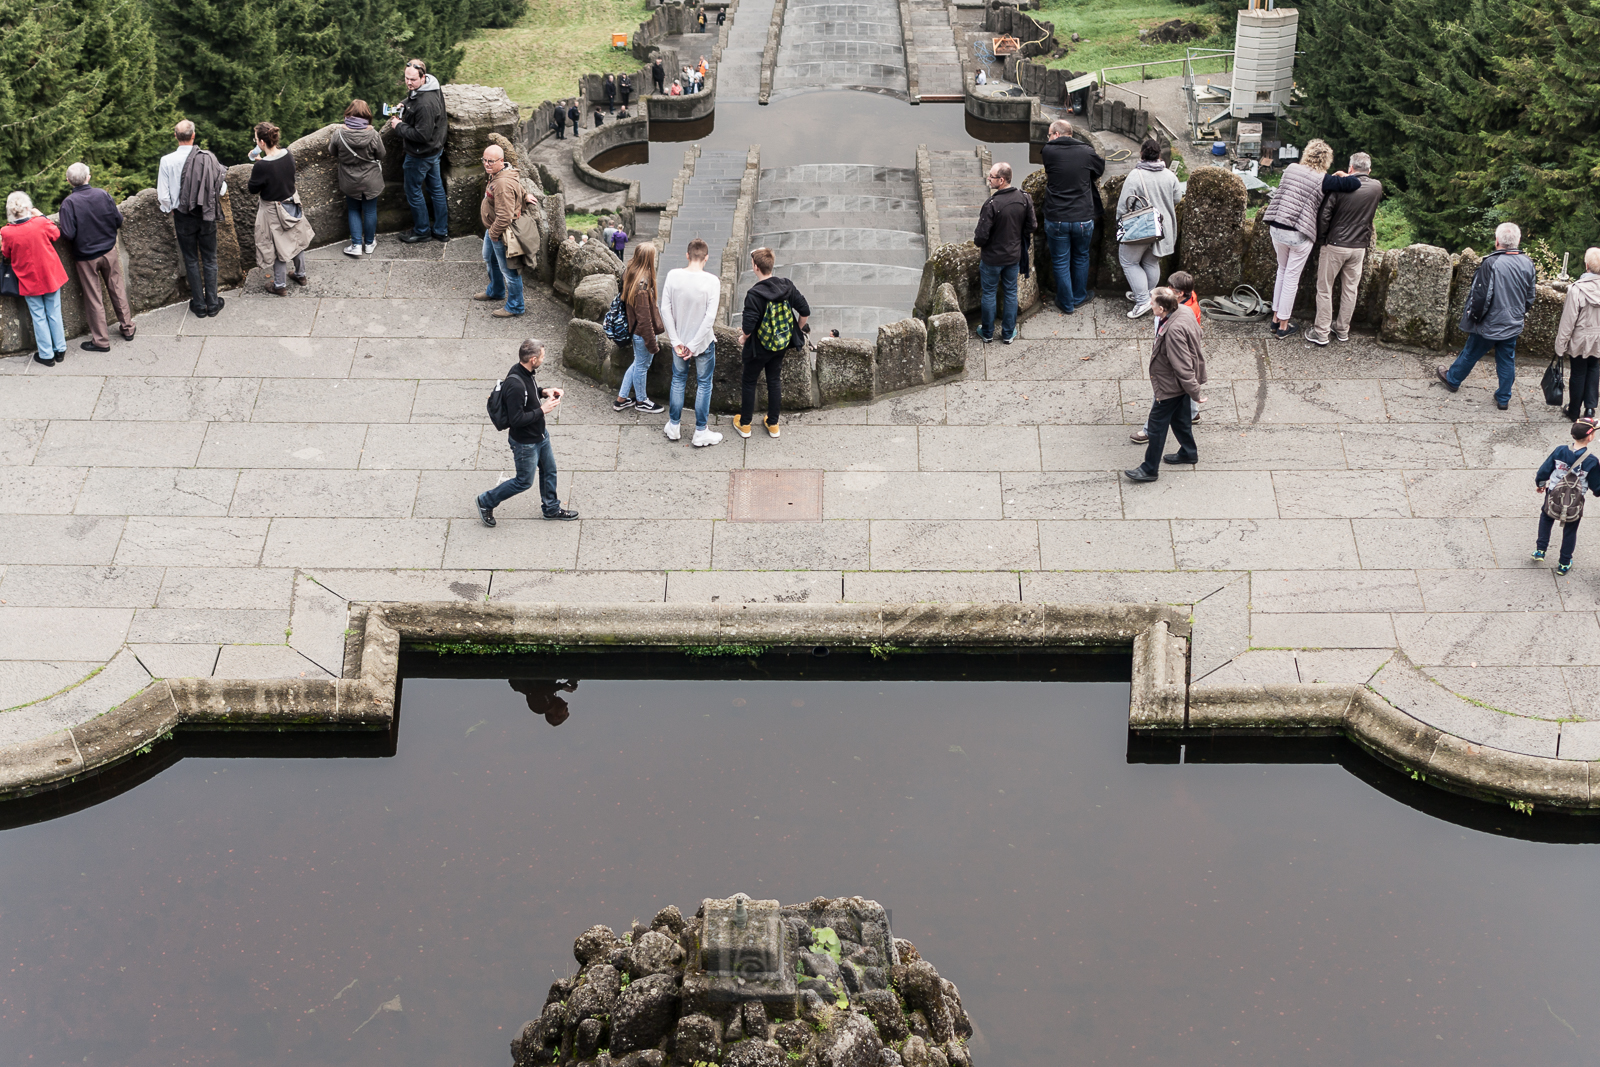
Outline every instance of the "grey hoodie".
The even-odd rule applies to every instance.
[[[400,117],[396,130],[403,142],[406,153],[413,156],[431,156],[443,150],[446,141],[447,127],[446,112],[439,81],[429,73],[419,88],[411,91],[401,106]]]
[[[1555,345],[1556,354],[1583,357],[1600,356],[1600,274],[1586,273],[1568,287]]]

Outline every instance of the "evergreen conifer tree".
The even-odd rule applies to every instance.
[[[158,158],[171,147],[171,129],[176,120],[177,86],[164,84],[157,70],[158,43],[142,0],[75,0],[75,16],[83,30],[83,45],[77,69],[86,98],[86,140],[81,159],[91,166],[94,182],[119,198],[155,184]],[[87,98],[92,91],[98,97],[91,102]]]
[[[75,23],[70,8],[63,2],[36,5],[25,0],[0,0],[0,116],[0,182],[4,193],[19,189],[28,193],[40,210],[50,211],[66,188],[64,169],[80,158],[88,141],[87,111],[99,100],[100,80],[81,78],[79,64],[83,52],[84,26]]]

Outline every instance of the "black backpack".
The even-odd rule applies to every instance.
[[[494,427],[498,431],[509,430],[511,423],[511,413],[507,406],[504,388],[505,380],[496,383],[487,400],[487,412]],[[528,395],[525,391],[523,410],[525,410],[528,402]]]

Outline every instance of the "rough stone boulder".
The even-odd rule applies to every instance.
[[[960,312],[962,308],[960,299],[953,285],[945,283],[938,287],[930,312],[930,316],[951,312]]]
[[[1541,284],[1536,286],[1535,302],[1527,314],[1523,332],[1520,336],[1517,348],[1517,356],[1548,360],[1556,354],[1554,344],[1565,300],[1565,294],[1548,285]]]
[[[663,1067],[666,1061],[665,1054],[657,1049],[644,1049],[627,1054],[620,1059],[612,1060],[614,1067]]]
[[[1244,225],[1247,195],[1242,179],[1230,170],[1219,167],[1199,167],[1191,173],[1183,198],[1178,205],[1179,224],[1178,266],[1195,277],[1197,292],[1202,295],[1229,295],[1239,282],[1241,267],[1241,237]]]
[[[620,976],[615,968],[605,963],[598,963],[587,968],[584,974],[584,980],[574,991],[567,1005],[569,1021],[610,1016],[620,993]]]
[[[679,1019],[675,1034],[672,1061],[675,1067],[693,1067],[700,1063],[717,1063],[721,1057],[720,1027],[716,1021],[707,1015],[697,1013],[686,1015]]]
[[[792,350],[784,359],[781,373],[783,409],[806,410],[820,405],[814,370],[815,353],[808,349]],[[764,392],[758,409],[764,413]],[[669,367],[671,361],[664,361]]]
[[[1451,257],[1444,249],[1429,245],[1414,244],[1400,251],[1386,292],[1380,331],[1382,341],[1436,349],[1444,347],[1452,277]]]
[[[1115,238],[1117,219],[1116,210],[1126,175],[1118,175],[1102,179],[1100,186],[1103,210],[1100,222],[1096,229],[1097,235],[1103,235],[1103,239],[1099,241],[1091,262],[1095,278],[1094,288],[1115,291],[1119,294],[1127,288],[1126,278],[1118,257],[1119,245]]]
[[[487,180],[480,164],[471,170],[464,167],[446,167],[443,175],[445,184],[449,233],[453,237],[463,237],[475,234],[481,236],[485,230],[481,220],[481,204]]]
[[[295,187],[308,220],[316,234],[314,244],[323,245],[342,238],[349,239],[345,199],[338,186],[337,164],[330,148],[330,140],[335,130],[343,129],[342,123],[324,126],[301,137],[287,146],[294,159],[295,169]],[[249,224],[253,235],[255,211],[253,202],[249,215]],[[247,247],[253,248],[253,241]]]
[[[679,992],[673,976],[662,974],[634,980],[618,997],[611,1020],[611,1052],[616,1055],[655,1047],[667,1033],[676,1016]]]
[[[643,935],[639,941],[632,947],[630,973],[635,978],[675,971],[684,957],[684,951],[675,939],[664,933],[651,930]]]
[[[927,342],[927,326],[915,317],[879,326],[877,338],[876,383],[878,392],[889,392],[931,383],[933,376],[928,359]]]
[[[586,1018],[577,1025],[574,1046],[574,1053],[579,1060],[587,1061],[592,1059],[600,1047],[605,1024],[598,1018]]]
[[[1466,335],[1460,330],[1459,325],[1478,268],[1483,259],[1471,248],[1467,248],[1453,259],[1450,305],[1447,314],[1446,342],[1449,347],[1458,348],[1465,343]]]
[[[489,135],[495,132],[510,141],[516,140],[519,123],[517,108],[503,88],[461,84],[446,84],[443,89],[448,129],[443,161],[452,167],[481,170],[482,149],[490,142]]]
[[[558,249],[553,282],[555,290],[562,295],[571,298],[580,282],[593,274],[607,274],[613,277],[619,286],[623,269],[622,261],[610,250],[597,242],[592,241],[581,244],[568,240],[561,243]]]
[[[731,1046],[723,1060],[724,1067],[783,1067],[787,1062],[784,1054],[775,1046],[759,1040],[746,1040]]]
[[[870,400],[873,394],[873,367],[875,348],[874,343],[864,340],[827,337],[816,342],[817,374],[822,404],[833,404]]]
[[[556,1061],[566,1027],[566,1010],[559,1002],[547,1003],[539,1019],[528,1021],[510,1044],[514,1067],[539,1067]]]
[[[940,286],[948,283],[953,288],[961,310],[971,312],[979,310],[981,294],[978,270],[980,252],[970,240],[957,244],[945,244],[933,249],[924,265],[922,277],[913,312],[919,317],[925,317],[929,314]]]
[[[893,1043],[905,1040],[909,1034],[899,1003],[894,994],[886,990],[868,990],[852,997],[852,1004],[860,1008],[874,1024],[881,1038],[886,1042]]]
[[[614,933],[609,927],[602,925],[594,925],[575,939],[573,950],[575,958],[581,967],[587,967],[596,960],[603,959],[620,939]]]
[[[613,353],[624,352],[609,340],[599,323],[586,319],[574,318],[569,320],[566,338],[561,353],[563,365],[599,382],[608,384]]]
[[[927,1021],[929,1032],[935,1042],[942,1043],[956,1037],[953,1011],[946,997],[942,980],[933,966],[925,960],[902,966],[894,970],[896,984],[908,1008],[921,1012]]]
[[[883,1047],[883,1042],[870,1020],[863,1015],[846,1012],[835,1013],[815,1043],[815,1055],[819,1067],[881,1067],[880,1053]]]
[[[1040,289],[1055,292],[1057,283],[1054,275],[1049,243],[1043,231],[1044,211],[1047,197],[1048,183],[1046,171],[1040,169],[1029,174],[1024,180],[1021,187],[1033,202],[1036,220],[1040,226],[1032,236],[1032,267],[1037,276],[1037,283]]]
[[[676,938],[683,930],[685,923],[681,912],[676,905],[667,905],[658,912],[651,921],[650,928],[654,930],[665,930],[669,936]]]
[[[932,375],[935,380],[963,373],[965,369],[969,333],[966,317],[960,311],[952,311],[930,316],[927,323],[928,347]]]
[[[610,274],[592,274],[581,280],[573,291],[574,317],[601,323],[618,293],[618,280]]]

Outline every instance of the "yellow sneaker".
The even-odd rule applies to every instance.
[[[778,424],[764,419],[764,425],[768,433],[771,438],[778,438],[780,435],[780,428]]]
[[[749,438],[751,435],[751,428],[750,424],[741,422],[738,416],[735,416],[733,423],[734,428],[739,435],[744,438]]]

